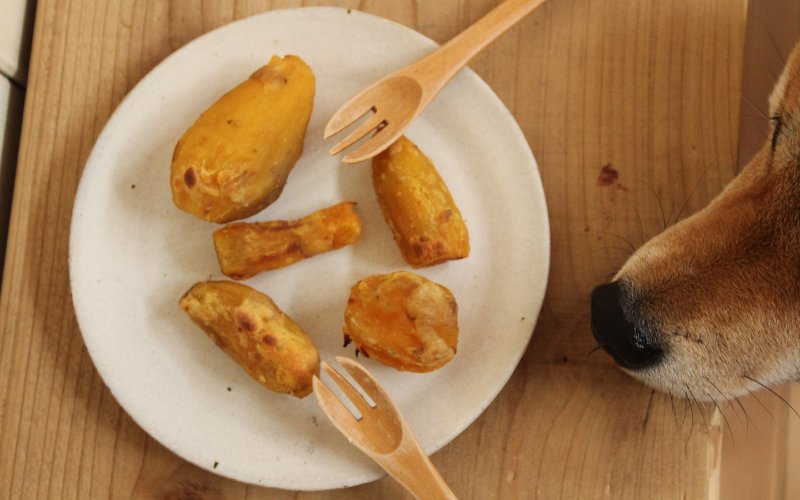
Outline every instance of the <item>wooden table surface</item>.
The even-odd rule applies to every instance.
[[[716,498],[722,431],[718,414],[650,390],[620,372],[603,352],[590,353],[595,346],[590,332],[588,298],[591,287],[609,278],[636,246],[672,222],[704,206],[736,172],[746,0],[552,0],[478,57],[472,65],[515,115],[538,160],[548,202],[552,235],[552,263],[546,299],[530,347],[507,386],[478,420],[432,458],[460,498],[502,498]],[[249,486],[210,474],[180,459],[145,434],[117,404],[93,367],[77,327],[70,298],[67,257],[71,209],[82,168],[101,129],[120,100],[146,73],[177,48],[208,31],[233,20],[270,9],[311,5],[336,5],[363,10],[410,26],[439,42],[446,41],[490,9],[497,0],[232,1],[88,0],[39,0],[37,9],[33,50],[0,308],[0,494],[13,498],[404,498],[404,492],[390,479],[336,492],[296,493]]]

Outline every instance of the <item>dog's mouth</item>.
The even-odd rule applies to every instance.
[[[633,371],[642,370],[656,365],[664,359],[664,350],[653,337],[633,322],[626,313],[623,302],[625,293],[624,285],[617,281],[610,283],[598,286],[592,291],[591,300],[591,326],[594,337],[602,348],[623,368]]]

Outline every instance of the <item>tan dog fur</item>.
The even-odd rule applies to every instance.
[[[707,401],[733,398],[769,385],[800,379],[800,47],[798,43],[770,99],[772,136],[744,169],[707,207],[649,241],[632,256],[616,276],[627,287],[626,308],[635,323],[658,342],[665,352],[662,361],[651,367],[630,373],[650,385],[673,394]]]

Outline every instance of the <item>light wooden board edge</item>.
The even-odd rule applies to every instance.
[[[0,118],[0,262],[2,262],[5,252],[13,189],[15,171],[20,135],[24,94],[20,88],[4,76],[0,75]],[[0,266],[0,283],[2,283],[2,266]]]
[[[796,472],[800,470],[800,418],[792,412],[789,416],[786,435],[787,452],[786,452],[784,468],[785,480],[783,485],[782,498],[787,500],[800,498],[800,475]],[[788,401],[794,409],[800,408],[800,384],[792,384],[788,389]]]

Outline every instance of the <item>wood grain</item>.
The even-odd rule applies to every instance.
[[[800,486],[796,473],[800,465],[800,419],[784,401],[771,395],[763,394],[742,399],[741,405],[723,407],[729,426],[723,443],[721,485],[721,498],[728,500],[747,500],[752,498],[786,500],[800,497]],[[762,0],[748,3],[748,19],[744,49],[740,123],[739,128],[739,168],[747,164],[755,153],[769,138],[768,99],[791,51],[800,38],[800,3],[794,0]],[[775,390],[795,408],[800,407],[797,387],[784,386]]]
[[[511,380],[485,414],[432,459],[460,498],[716,498],[721,434],[719,417],[708,409],[676,402],[629,379],[602,353],[588,355],[595,345],[588,328],[588,295],[592,286],[610,277],[636,245],[705,204],[736,173],[737,138],[746,0],[552,0],[478,56],[473,65],[513,112],[537,156],[547,195],[552,233],[552,264],[546,300],[531,346]],[[391,479],[336,492],[298,493],[259,488],[224,479],[184,462],[151,439],[121,410],[93,367],[75,323],[69,291],[67,256],[70,213],[80,173],[97,136],[116,105],[137,81],[171,52],[200,35],[227,22],[268,9],[309,5],[338,5],[370,12],[414,27],[441,44],[496,5],[496,0],[386,1],[273,1],[39,0],[21,148],[0,307],[0,490],[7,498],[408,498]],[[620,175],[610,186],[597,180],[604,166]]]
[[[792,49],[798,41],[800,34],[800,3],[792,0],[762,0],[749,2],[748,20],[744,50],[744,69],[742,83],[741,116],[739,131],[739,163],[741,167],[747,164],[769,136],[769,110],[768,99]],[[779,11],[780,17],[775,16]]]

